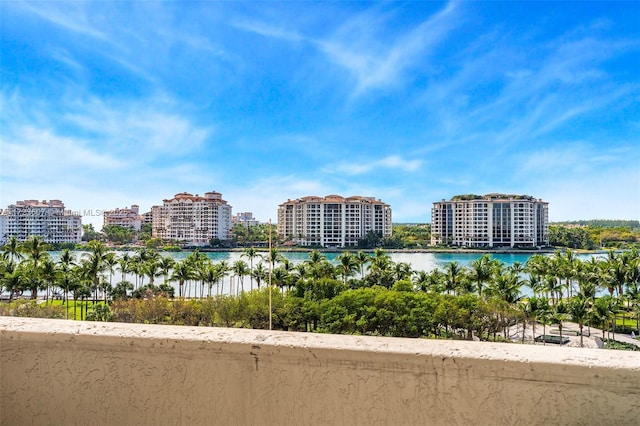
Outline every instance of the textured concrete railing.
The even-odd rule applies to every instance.
[[[0,425],[60,424],[69,425],[108,424],[112,425],[165,424],[277,425],[468,424],[638,424],[640,420],[640,357],[638,353],[588,349],[547,347],[527,345],[344,336],[228,329],[80,322],[0,317]]]

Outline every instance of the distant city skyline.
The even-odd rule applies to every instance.
[[[212,190],[222,193],[235,212],[252,212],[258,221],[275,223],[280,202],[312,195],[370,196],[383,200],[393,208],[393,222],[431,222],[432,203],[461,194],[511,193],[532,195],[549,203],[549,220],[640,219],[640,53],[639,2],[319,2],[55,2],[3,2],[0,26],[0,209],[21,200],[62,200],[70,211],[97,212],[137,204],[143,213],[181,191],[199,195]],[[101,229],[103,216],[87,214],[81,220]]]

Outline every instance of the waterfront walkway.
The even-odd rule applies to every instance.
[[[570,347],[580,347],[579,324],[571,322],[563,322],[562,336],[569,338],[569,342],[561,346]],[[596,348],[601,347],[597,341],[602,339],[603,333],[602,329],[584,326],[583,329],[583,346],[586,347]],[[619,342],[635,345],[640,351],[640,340],[632,338],[629,334],[614,333],[605,331],[604,335],[606,339],[610,339]],[[536,324],[535,329],[536,337],[542,334],[560,336],[559,330],[557,325],[548,325],[545,327],[541,324]],[[518,342],[522,341],[522,326],[519,324],[512,326],[509,330],[509,336],[510,340]],[[531,325],[528,325],[525,330],[525,343],[533,343],[533,331]],[[539,346],[543,343],[535,343]],[[546,344],[548,345],[559,346],[552,344]]]

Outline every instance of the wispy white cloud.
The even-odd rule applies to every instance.
[[[27,12],[37,16],[42,19],[67,30],[97,39],[103,40],[107,40],[107,35],[90,22],[90,16],[86,9],[89,5],[87,2],[71,2],[67,3],[57,2],[15,2],[12,6],[22,9]]]
[[[304,42],[313,46],[325,56],[328,61],[346,72],[355,83],[351,96],[358,97],[373,90],[402,85],[405,80],[409,79],[407,70],[429,57],[429,51],[449,36],[452,30],[460,24],[459,7],[454,3],[448,3],[444,8],[424,21],[398,35],[391,35],[385,31],[391,25],[388,21],[392,14],[386,14],[375,7],[345,21],[329,35],[305,34],[300,31],[270,23],[253,20],[240,20],[233,23],[236,28],[266,37],[278,39],[288,42]]]
[[[1,166],[0,176],[3,182],[2,201],[8,204],[29,195],[20,195],[18,188],[31,185],[32,192],[41,193],[43,188],[72,187],[82,194],[90,188],[99,189],[114,188],[113,193],[157,194],[159,188],[182,191],[202,181],[203,176],[213,177],[215,173],[200,164],[202,160],[197,154],[205,140],[211,136],[212,128],[195,125],[190,119],[176,111],[177,107],[166,104],[123,101],[110,105],[100,100],[66,99],[54,104],[42,101],[31,104],[17,93],[0,96],[0,104],[3,108],[0,159]],[[47,198],[62,198],[54,189]]]
[[[357,82],[353,95],[357,97],[373,89],[379,89],[400,84],[407,77],[403,74],[407,69],[418,62],[424,62],[428,57],[429,50],[447,37],[460,22],[457,12],[457,6],[450,2],[445,8],[420,24],[389,42],[383,34],[372,34],[372,29],[377,27],[382,17],[377,13],[367,12],[342,25],[333,35],[314,41],[327,56],[330,61],[347,70]]]
[[[239,20],[232,22],[232,26],[239,29],[257,34],[261,36],[285,40],[290,42],[307,41],[306,37],[293,30],[268,24],[268,23],[244,19],[246,20]]]
[[[624,168],[634,165],[634,157],[636,149],[632,145],[611,147],[595,147],[583,142],[566,142],[555,147],[541,147],[525,153],[521,153],[513,156],[513,160],[521,165],[517,174],[521,176],[540,175],[550,179],[557,179],[568,174],[580,177],[588,176],[593,174],[598,175],[601,170],[619,167]]]
[[[16,178],[22,178],[28,176],[55,176],[61,173],[67,173],[67,169],[79,164],[83,168],[111,171],[115,171],[124,167],[124,162],[108,154],[94,151],[88,143],[78,138],[66,137],[53,133],[51,129],[44,129],[31,126],[20,126],[11,130],[13,136],[3,137],[2,148],[3,177]]]
[[[178,106],[161,99],[155,99],[136,101],[120,101],[110,104],[96,98],[76,100],[60,118],[76,127],[77,131],[91,134],[106,145],[112,150],[122,152],[131,152],[132,149],[150,159],[170,153],[177,156],[181,156],[192,151],[202,145],[204,141],[212,135],[214,128],[210,125],[206,127],[194,125],[187,117],[177,112]]]
[[[427,123],[427,133],[434,143],[424,147],[421,152],[439,150],[466,149],[476,146],[491,147],[482,151],[483,155],[475,160],[482,169],[506,158],[512,150],[529,151],[542,144],[556,145],[558,139],[567,139],[573,131],[571,125],[595,116],[599,111],[607,113],[618,108],[624,108],[629,101],[640,94],[640,85],[636,82],[616,84],[607,70],[607,60],[622,54],[637,51],[640,46],[632,40],[612,40],[582,31],[569,30],[564,34],[540,44],[531,44],[530,39],[523,43],[532,46],[527,54],[522,53],[521,40],[505,37],[490,32],[480,37],[456,58],[460,66],[450,73],[436,76],[424,92],[421,102],[428,107],[431,118]],[[596,139],[587,137],[583,143],[596,144]],[[531,35],[520,35],[525,39]]]
[[[349,175],[359,175],[382,169],[393,169],[408,172],[412,172],[418,170],[423,164],[422,160],[418,159],[409,160],[397,155],[391,155],[375,161],[369,161],[365,159],[359,162],[342,162],[329,166],[325,167],[324,171],[330,173],[337,173]]]

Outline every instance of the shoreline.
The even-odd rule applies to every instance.
[[[609,250],[584,250],[560,248],[522,249],[509,249],[505,248],[497,249],[481,249],[461,248],[457,249],[453,248],[445,249],[426,248],[414,249],[383,249],[385,253],[413,253],[422,254],[431,253],[456,254],[547,254],[559,251],[571,250],[577,254],[605,254]],[[340,253],[349,252],[356,253],[361,251],[367,253],[372,253],[377,249],[351,248],[338,249],[332,248],[328,248],[272,247],[279,252],[298,253],[308,253],[315,250],[321,253]],[[155,249],[160,252],[189,253],[197,250],[200,252],[243,252],[247,249],[252,248],[258,252],[266,252],[270,249],[266,247],[247,246],[249,247],[220,248],[202,247],[185,248],[178,250],[164,250],[160,248]],[[144,246],[106,246],[110,249],[117,251],[134,251],[138,249],[144,248]],[[87,251],[86,249],[80,248],[76,248],[71,251]],[[58,250],[48,250],[51,251],[60,251]]]

